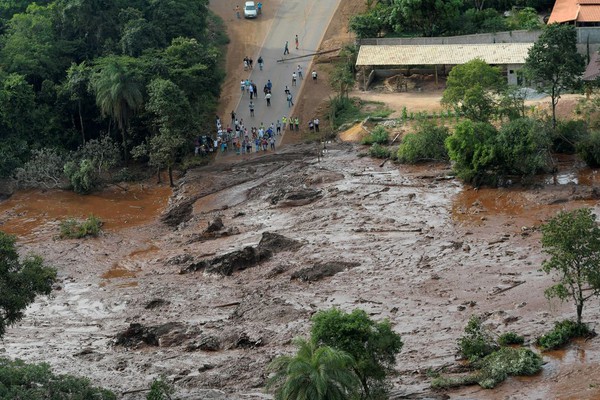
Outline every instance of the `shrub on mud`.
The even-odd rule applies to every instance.
[[[568,343],[572,338],[583,337],[593,334],[585,323],[578,323],[571,320],[563,320],[565,321],[556,322],[554,328],[548,333],[537,338],[536,343],[543,351],[557,349]]]
[[[391,151],[385,146],[383,146],[377,143],[374,143],[369,149],[369,155],[374,158],[385,159],[389,158],[391,155]]]
[[[448,128],[444,126],[438,126],[431,122],[423,122],[419,127],[416,132],[407,134],[402,141],[398,149],[397,156],[399,162],[404,163],[413,164],[424,161],[448,161],[448,152],[445,146],[445,141],[449,134]]]
[[[87,236],[97,237],[101,231],[102,221],[93,215],[90,215],[85,221],[79,221],[74,218],[71,218],[61,221],[60,226],[60,238],[83,238]]]
[[[488,389],[493,388],[503,381],[509,376],[528,376],[533,375],[540,371],[543,361],[541,356],[526,348],[520,348],[504,347],[499,350],[492,353],[476,363],[475,366],[480,369],[477,375],[477,383],[482,387]]]
[[[98,187],[100,180],[96,170],[92,162],[88,159],[84,159],[79,162],[71,161],[64,165],[64,171],[70,182],[72,188],[76,193],[83,194],[88,194]]]
[[[507,332],[503,334],[498,338],[498,344],[501,346],[518,345],[522,345],[524,342],[524,337],[517,334],[518,333],[512,332]]]
[[[384,145],[388,143],[389,139],[389,133],[385,128],[381,126],[376,126],[371,133],[371,134],[362,139],[361,143],[364,145],[370,145],[377,144]]]
[[[116,400],[116,395],[108,390],[91,386],[90,380],[83,378],[67,375],[57,375],[53,374],[48,364],[27,364],[20,360],[12,361],[5,358],[0,358],[0,398],[5,399],[82,399],[109,400]]]
[[[552,151],[557,153],[572,154],[576,152],[577,144],[589,136],[587,125],[583,120],[570,120],[568,121],[559,121],[556,128],[553,132],[552,147]]]
[[[465,334],[458,341],[459,351],[462,357],[472,362],[480,359],[490,354],[499,348],[498,347],[488,330],[483,327],[481,319],[476,316],[472,316],[464,330]]]
[[[593,131],[584,139],[578,143],[576,147],[577,153],[582,160],[589,166],[593,168],[600,166],[600,131]]]

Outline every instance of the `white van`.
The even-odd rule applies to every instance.
[[[257,16],[257,9],[254,1],[247,1],[246,3],[245,1],[244,12],[244,17],[247,18],[256,18]]]

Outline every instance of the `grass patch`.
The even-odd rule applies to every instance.
[[[372,158],[386,159],[390,157],[391,156],[391,152],[388,147],[375,143],[369,149],[369,156],[374,157]]]
[[[503,334],[498,338],[498,344],[501,346],[518,345],[522,345],[524,342],[524,337],[517,334],[518,333],[512,332],[507,332]]]
[[[92,215],[90,215],[86,220],[80,221],[74,218],[69,218],[60,222],[60,238],[83,238],[89,236],[95,237],[99,235],[103,222],[98,218]]]
[[[186,171],[193,168],[205,166],[210,163],[211,157],[207,155],[207,156],[186,155],[181,162],[180,167],[183,171]]]
[[[458,377],[440,376],[432,379],[431,384],[432,389],[437,389],[435,390],[452,388],[471,385],[477,384],[477,380],[478,378],[476,374],[467,374],[469,375],[456,376]]]
[[[556,322],[554,328],[548,333],[537,338],[536,343],[542,351],[546,351],[560,348],[571,341],[573,339],[579,337],[584,337],[593,334],[585,323],[578,324],[577,322],[569,320],[563,320],[565,321]]]
[[[381,145],[387,144],[389,141],[389,133],[385,128],[381,126],[376,126],[370,134],[362,139],[361,144],[366,145],[380,144]]]
[[[364,102],[357,98],[335,97],[329,100],[329,118],[333,123],[333,129],[335,130],[344,124],[362,120],[369,116],[376,118],[387,118],[393,111],[387,108],[384,103],[376,102]]]

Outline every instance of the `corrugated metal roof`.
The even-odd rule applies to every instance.
[[[456,65],[463,64],[476,58],[481,59],[489,64],[523,64],[533,43],[497,43],[493,44],[458,44],[436,45],[362,45],[359,50],[356,66],[377,65]]]
[[[560,23],[577,20],[577,18],[579,7],[576,0],[556,0],[547,24],[556,23]]]
[[[579,13],[577,18],[577,22],[600,22],[600,5],[595,5],[593,6],[584,6],[580,7]]]

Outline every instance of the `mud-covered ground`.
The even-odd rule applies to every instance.
[[[551,280],[538,270],[542,259],[536,227],[546,218],[561,209],[597,205],[594,172],[566,176],[561,185],[539,185],[533,189],[471,190],[450,178],[447,166],[405,167],[360,157],[361,146],[347,143],[329,143],[325,155],[318,158],[314,145],[292,145],[277,153],[211,166],[188,173],[180,182],[161,217],[131,228],[115,223],[98,239],[56,241],[57,219],[38,219],[38,228],[27,237],[22,249],[40,254],[59,269],[60,285],[51,298],[41,298],[31,307],[22,323],[9,330],[2,345],[4,355],[49,363],[58,371],[89,376],[95,383],[112,388],[129,399],[142,397],[153,378],[163,374],[176,384],[181,398],[202,399],[262,398],[265,366],[276,355],[292,352],[291,339],[308,333],[310,316],[316,311],[336,306],[348,311],[361,307],[377,320],[388,318],[405,343],[394,376],[394,398],[444,397],[444,393],[429,393],[426,371],[454,363],[457,339],[471,314],[486,314],[488,324],[497,334],[513,329],[530,339],[551,328],[554,321],[573,315],[573,308],[547,302],[541,293]],[[493,391],[468,389],[447,393],[454,398],[598,398],[598,344],[594,340],[576,345],[570,352],[552,354],[542,375],[524,380],[513,379]],[[33,217],[14,204],[3,203],[3,223]],[[595,300],[585,311],[585,320],[595,321],[600,313]],[[588,185],[568,183],[586,178]],[[167,199],[163,190],[156,197]]]

